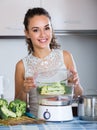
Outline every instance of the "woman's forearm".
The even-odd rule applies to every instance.
[[[78,85],[75,85],[74,90],[74,96],[76,97],[83,94],[83,89],[81,85],[80,84],[76,84]]]

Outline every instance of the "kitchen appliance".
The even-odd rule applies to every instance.
[[[39,74],[38,80],[36,84],[37,84],[37,89],[39,100],[38,117],[38,118],[43,119],[45,119],[47,121],[68,121],[73,119],[72,109],[72,105],[73,89],[74,89],[73,84],[68,84],[68,82],[64,79],[67,79],[70,74],[67,70],[57,70],[55,71],[49,72],[45,74],[43,73],[41,77]],[[42,79],[40,83],[39,81],[39,76]]]
[[[97,121],[97,95],[84,95],[79,97],[78,106],[78,113],[79,119],[84,120]]]

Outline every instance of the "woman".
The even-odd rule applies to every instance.
[[[83,91],[81,85],[80,85],[78,76],[77,72],[73,58],[71,54],[65,50],[61,50],[59,45],[56,43],[55,38],[53,31],[51,22],[51,18],[49,14],[45,9],[41,8],[32,8],[34,9],[29,9],[25,15],[24,22],[25,29],[26,43],[27,41],[29,55],[24,58],[21,60],[16,64],[15,79],[15,98],[18,98],[22,100],[27,101],[27,93],[29,93],[30,111],[36,115],[37,115],[37,108],[38,103],[37,102],[37,98],[35,82],[36,73],[39,72],[47,71],[51,71],[55,69],[67,69],[71,71],[73,75],[73,77],[72,81],[75,85],[74,91],[75,95],[76,96],[81,95]]]

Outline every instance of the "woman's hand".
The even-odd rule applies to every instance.
[[[30,91],[31,89],[36,87],[35,84],[34,78],[32,77],[27,77],[26,79],[25,77],[24,84],[24,88],[23,89],[25,93],[26,91],[26,93]]]
[[[72,72],[72,77],[69,81],[69,82],[74,84],[74,97],[78,97],[78,96],[83,94],[83,89],[80,84],[78,74],[73,68],[71,69],[70,70],[71,74]]]
[[[74,84],[75,86],[79,84],[79,80],[78,73],[72,68],[71,67],[70,71],[72,75],[70,79],[67,81]]]

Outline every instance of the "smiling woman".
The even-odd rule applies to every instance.
[[[49,45],[50,42],[52,37],[52,29],[51,24],[48,18],[44,18],[46,17],[44,15],[36,16],[38,15],[34,16],[34,17],[30,19],[29,23],[28,30],[25,30],[26,37],[29,39],[31,39],[32,42],[35,50],[36,48],[37,50],[36,46],[40,48],[44,48],[45,46]]]
[[[73,76],[71,82],[75,84],[74,94],[76,94],[73,96],[81,95],[82,93],[82,88],[79,82],[79,80],[75,64],[72,56],[68,51],[60,49],[60,45],[57,44],[56,39],[54,35],[51,20],[51,18],[48,12],[43,8],[38,7],[36,8],[28,9],[27,13],[25,15],[24,22],[26,42],[28,47],[28,55],[22,59],[16,64],[15,79],[15,98],[18,98],[22,100],[27,101],[27,96],[29,93],[29,97],[30,111],[31,112],[37,116],[38,108],[38,101],[37,90],[35,82],[38,73],[51,72],[54,70],[58,70],[63,69],[67,70],[67,68],[71,72]]]

